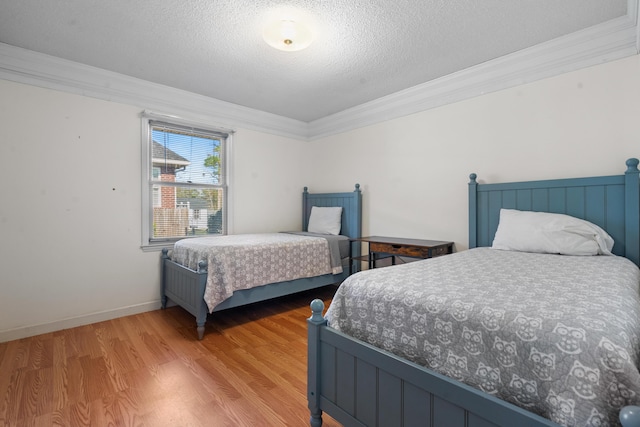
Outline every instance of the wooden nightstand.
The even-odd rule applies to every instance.
[[[369,269],[376,268],[376,261],[386,258],[392,257],[392,265],[395,265],[396,257],[398,256],[424,259],[453,253],[453,242],[416,239],[414,239],[374,236],[368,236],[359,238],[351,239],[352,242],[364,242],[368,243],[368,255],[353,258],[353,260],[368,261]]]

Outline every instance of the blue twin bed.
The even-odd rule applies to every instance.
[[[416,426],[513,427],[622,425],[626,427],[640,427],[640,391],[640,374],[637,367],[640,344],[640,301],[638,291],[640,252],[640,191],[638,159],[628,159],[624,175],[497,184],[478,184],[475,173],[469,176],[469,251],[394,267],[359,272],[342,282],[325,316],[322,300],[311,302],[312,315],[308,320],[308,402],[311,426],[320,427],[324,411],[346,426]],[[491,249],[503,209],[563,214],[588,221],[606,231],[614,239],[613,256],[578,257]],[[473,271],[465,272],[462,266],[475,256]],[[503,308],[501,299],[511,300],[512,308]],[[419,288],[408,287],[413,280],[419,283]],[[423,348],[430,350],[425,357],[419,350]],[[497,289],[492,278],[500,276]],[[405,291],[395,295],[389,288]]]
[[[195,316],[198,338],[203,339],[207,317],[209,310],[204,298],[207,285],[208,271],[209,266],[206,260],[199,261],[191,268],[175,261],[170,257],[169,250],[164,249],[162,254],[161,287],[162,308],[165,308],[169,299]],[[350,268],[346,266],[340,274],[324,274],[312,277],[304,277],[293,280],[280,281],[247,289],[237,290],[231,296],[215,306],[213,312],[245,305],[333,284],[339,283],[349,275]],[[338,193],[310,193],[306,186],[302,194],[302,215],[303,231],[307,231],[312,207],[342,207],[340,235],[350,238],[361,237],[362,196],[359,184],[355,184],[355,191]],[[359,256],[359,248],[354,246],[352,255]],[[245,261],[240,259],[236,261],[240,265]]]

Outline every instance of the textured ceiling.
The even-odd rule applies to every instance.
[[[627,11],[627,0],[339,0],[332,1],[294,0],[283,3],[266,0],[57,0],[0,0],[0,42],[92,66],[306,122],[310,122],[378,98],[546,41],[625,15]],[[284,17],[306,20],[317,36],[310,48],[297,52],[280,52],[265,44],[260,34],[268,21]]]

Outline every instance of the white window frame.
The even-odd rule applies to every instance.
[[[215,127],[197,120],[191,121],[177,116],[147,111],[143,111],[141,115],[142,123],[141,147],[142,151],[141,179],[142,187],[141,197],[142,207],[142,233],[141,250],[146,251],[160,250],[165,247],[171,246],[176,239],[161,241],[152,240],[151,229],[153,218],[153,208],[154,198],[153,193],[150,189],[151,167],[151,152],[149,144],[151,121],[160,121],[181,126],[188,126],[227,134],[223,157],[224,167],[222,168],[226,184],[224,188],[225,199],[223,203],[226,223],[225,232],[229,233],[232,228],[231,213],[232,209],[230,203],[232,199],[231,190],[232,140],[233,130],[219,127]]]

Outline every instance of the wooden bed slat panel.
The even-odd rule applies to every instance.
[[[399,378],[383,370],[378,370],[378,377],[377,399],[376,399],[378,410],[378,420],[377,425],[384,426],[398,426],[402,425],[403,413],[402,395],[403,381]]]
[[[336,404],[352,416],[355,415],[355,398],[356,394],[352,391],[356,390],[355,383],[355,366],[356,362],[353,356],[341,350],[337,350],[336,355]]]
[[[468,415],[468,411],[465,411],[464,409],[438,397],[434,397],[433,402],[433,426],[465,426],[465,420]]]
[[[549,196],[549,213],[561,213],[566,212],[566,192],[564,188],[553,188],[549,190],[548,198]]]
[[[489,421],[479,417],[474,414],[469,414],[468,425],[468,427],[498,427],[497,425]]]
[[[537,211],[548,211],[549,198],[549,194],[548,190],[544,189],[533,189],[532,192],[532,210]]]
[[[515,209],[517,205],[517,191],[515,190],[507,190],[500,193],[502,196],[502,201],[500,205],[498,206],[503,207],[507,207],[513,209]]]
[[[516,209],[523,210],[532,210],[532,190],[528,189],[523,189],[516,192]],[[494,213],[496,209],[499,211],[500,206],[494,206]]]
[[[376,406],[370,403],[377,400],[376,391],[378,387],[377,374],[376,368],[372,365],[361,360],[356,360],[356,387],[355,391],[356,405],[356,410],[357,418],[367,425],[375,425],[376,415]]]
[[[567,205],[567,211],[562,213],[579,218],[585,218],[585,200],[584,187],[572,187],[566,189]]]
[[[495,230],[491,234],[489,217],[486,215],[489,211],[489,195],[485,193],[475,193],[473,197],[477,197],[477,201],[470,210],[470,217],[477,218],[475,225],[474,232],[469,234],[469,246],[477,244],[476,240],[482,241],[486,241],[490,239],[490,235],[494,235]]]
[[[489,213],[493,213],[498,212],[503,205],[503,193],[500,192],[488,193],[490,202],[489,205]],[[488,226],[489,233],[494,234],[497,229],[498,225],[498,216],[494,215],[490,215],[488,218],[489,223]],[[520,196],[520,192],[515,192],[516,200],[516,207],[518,204],[518,199]]]
[[[605,195],[606,199],[605,216],[605,228],[615,241],[613,253],[617,255],[624,256],[627,251],[626,239],[616,239],[616,236],[626,236],[625,227],[625,212],[615,207],[623,204],[625,199],[624,194],[624,189],[621,185],[615,187],[607,187]]]
[[[606,187],[602,186],[585,187],[585,219],[595,224],[603,224],[603,227],[606,227],[606,216],[607,204],[609,203],[606,192]],[[589,200],[602,200],[604,203],[590,203]]]
[[[403,401],[403,406],[402,410],[404,414],[404,426],[416,426],[424,424],[424,420],[430,420],[431,418],[432,394],[422,390],[410,383],[404,382],[402,391]]]
[[[321,363],[320,367],[322,371],[331,372],[337,372],[336,363],[336,348],[330,345],[321,347],[320,358]],[[320,394],[333,402],[337,401],[336,390],[337,390],[336,383],[336,376],[328,376],[320,383]]]

